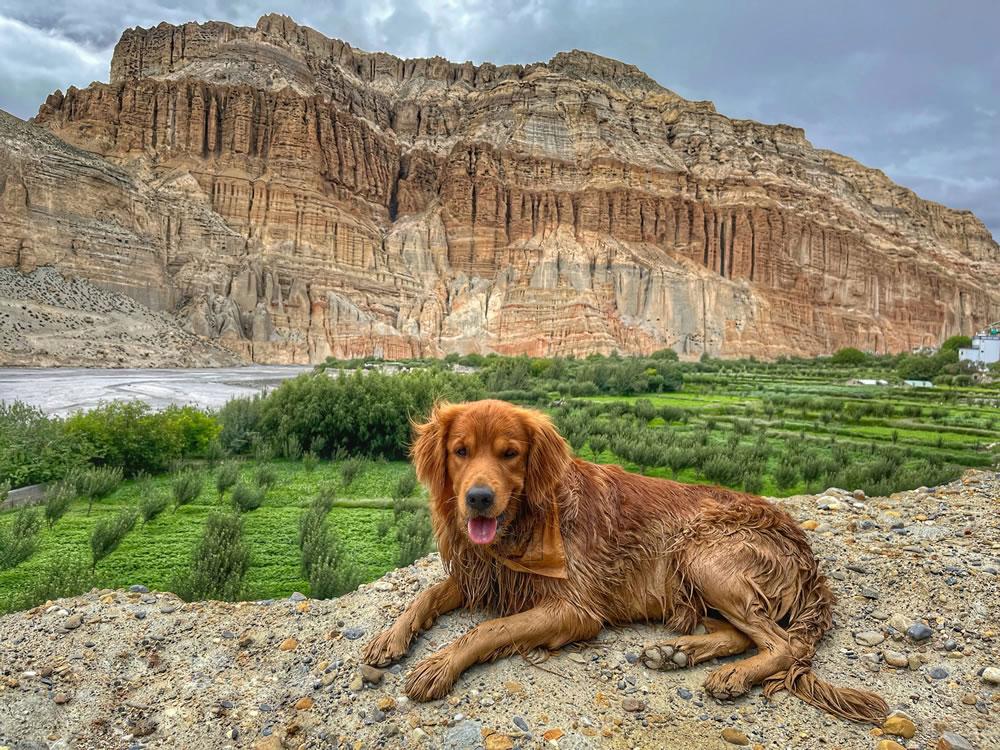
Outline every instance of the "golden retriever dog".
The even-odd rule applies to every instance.
[[[718,698],[734,698],[763,683],[766,696],[784,688],[814,706],[841,717],[880,724],[888,711],[884,700],[869,692],[832,686],[815,677],[810,669],[817,643],[831,624],[832,594],[802,531],[789,515],[761,498],[717,487],[690,485],[628,473],[618,466],[593,464],[574,457],[546,415],[499,401],[487,400],[464,404],[438,404],[427,423],[417,427],[412,455],[419,478],[429,489],[433,525],[448,578],[420,593],[393,625],[368,643],[363,654],[367,664],[383,666],[406,655],[412,639],[442,614],[460,607],[485,610],[496,615],[425,659],[407,677],[406,693],[418,701],[441,698],[468,667],[540,648],[553,649],[595,637],[606,623],[657,622],[682,635],[644,649],[642,659],[647,668],[666,669],[690,667],[713,658],[735,656],[755,647],[757,653],[714,669],[705,679],[705,691]],[[690,635],[700,622],[708,633]]]

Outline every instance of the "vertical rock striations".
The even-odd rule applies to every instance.
[[[50,95],[34,122],[78,150],[47,136],[46,151],[60,158],[30,161],[10,138],[0,143],[0,264],[51,263],[181,316],[185,327],[257,362],[310,362],[332,355],[404,356],[473,350],[539,354],[648,351],[669,345],[688,355],[815,354],[850,345],[882,351],[929,344],[1000,318],[1000,294],[986,282],[996,272],[1000,249],[974,215],[930,203],[847,157],[812,148],[801,129],[725,118],[708,102],[687,102],[630,65],[575,50],[529,66],[454,64],[440,58],[409,60],[359,50],[273,14],[249,29],[218,22],[127,30],[115,50],[110,82]]]

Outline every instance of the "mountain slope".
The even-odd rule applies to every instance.
[[[141,288],[190,328],[257,362],[301,362],[372,353],[390,357],[474,350],[540,354],[649,351],[669,345],[688,355],[815,354],[849,345],[882,351],[935,343],[1000,317],[1000,294],[992,286],[1000,250],[978,218],[926,201],[847,157],[813,148],[800,129],[725,118],[708,102],[685,101],[632,66],[576,50],[532,66],[452,64],[440,58],[409,60],[358,50],[273,14],[251,28],[216,22],[127,30],[115,50],[110,83],[54,93],[40,109],[34,122],[116,171],[114,187],[75,170],[57,186],[21,172],[3,198],[29,210],[1,251],[13,263],[13,242],[27,242],[40,261],[63,265],[72,250],[74,272],[117,289]],[[60,191],[91,193],[77,215],[100,221],[109,211],[92,205],[107,190],[139,196],[130,206],[110,209],[114,222],[140,237],[123,239],[118,253],[77,241],[77,230],[32,210],[60,200]]]

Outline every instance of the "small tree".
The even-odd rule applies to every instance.
[[[759,495],[763,487],[763,478],[760,472],[752,471],[744,474],[743,477],[743,487],[745,492],[755,495]]]
[[[180,507],[189,503],[199,496],[204,486],[204,478],[201,474],[188,470],[177,473],[171,482],[171,490],[174,503],[173,512],[175,513]]]
[[[299,524],[298,542],[301,552],[301,569],[303,576],[308,579],[314,562],[319,556],[325,543],[325,519],[332,508],[335,497],[335,493],[331,487],[324,487],[317,496],[300,515]]]
[[[222,464],[216,472],[215,483],[219,496],[219,502],[222,502],[225,492],[235,485],[239,479],[240,473],[240,466],[237,461],[233,460]]]
[[[396,501],[412,496],[417,486],[417,479],[415,471],[411,465],[406,472],[399,477],[392,491],[392,499]]]
[[[213,467],[217,466],[225,457],[225,450],[219,440],[215,439],[208,443],[204,452],[204,457],[208,466]]]
[[[109,518],[103,518],[98,521],[91,535],[90,543],[92,558],[91,569],[95,570],[98,562],[116,549],[124,537],[134,526],[139,513],[133,508],[127,508]]]
[[[258,487],[266,490],[273,486],[277,483],[277,473],[273,467],[267,464],[263,464],[256,469],[255,480]]]
[[[299,544],[301,551],[301,567],[303,576],[309,580],[311,596],[315,598],[328,598],[340,595],[357,587],[362,579],[362,573],[353,561],[348,559],[339,538],[327,528],[325,520],[333,504],[335,494],[331,488],[324,488],[299,517]]]
[[[92,588],[95,582],[92,571],[82,558],[67,559],[61,557],[40,571],[29,583],[29,587],[18,604],[17,609],[28,609],[52,600],[80,594]]]
[[[54,524],[67,513],[71,503],[76,495],[75,484],[71,482],[58,482],[47,491],[44,507],[44,516],[49,529],[53,528]]]
[[[402,567],[410,565],[417,559],[431,552],[434,546],[434,536],[428,507],[422,504],[408,503],[394,503],[394,513],[399,509],[396,519],[397,557],[397,566]]]
[[[638,398],[633,407],[635,414],[645,425],[657,416],[657,410],[650,399],[644,398]]]
[[[600,457],[608,447],[608,440],[606,436],[599,434],[592,434],[589,439],[589,444],[592,454],[592,458],[595,463],[600,463]]]
[[[774,474],[774,478],[776,485],[779,490],[783,491],[792,487],[798,482],[799,474],[797,467],[790,460],[784,459],[778,465]]]
[[[10,527],[0,527],[0,570],[12,568],[25,560],[33,554],[37,543],[37,534],[41,526],[41,515],[37,508],[31,507],[22,507],[15,515],[14,520]]]
[[[239,600],[243,591],[243,581],[251,560],[250,550],[242,539],[243,526],[240,517],[230,512],[216,511],[208,517],[202,537],[193,552],[189,571],[185,579],[179,582],[176,588],[181,596],[188,601],[208,599],[226,601]]]
[[[319,460],[317,455],[314,452],[310,451],[303,454],[302,459],[303,468],[309,473],[313,472],[317,466]]]
[[[367,468],[368,463],[366,459],[358,456],[354,456],[344,460],[341,466],[341,477],[343,488],[346,490]]]
[[[241,482],[232,489],[231,500],[234,510],[240,513],[245,513],[259,508],[263,501],[264,497],[264,490],[261,488],[254,489]]]
[[[301,457],[303,449],[300,440],[294,435],[290,435],[286,437],[281,446],[283,455],[290,460],[297,460]]]
[[[139,513],[142,519],[141,528],[165,510],[169,503],[169,499],[166,493],[161,491],[155,491],[150,487],[144,489],[140,497],[139,504]]]
[[[832,357],[830,362],[835,365],[854,366],[861,365],[868,361],[868,355],[856,348],[852,347],[839,349]]]
[[[87,515],[89,516],[94,502],[105,498],[114,492],[122,482],[123,474],[121,467],[94,467],[85,470],[79,475],[77,489],[80,495],[89,498]]]

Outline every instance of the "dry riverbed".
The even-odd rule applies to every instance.
[[[53,748],[397,748],[729,748],[956,749],[1000,749],[1000,474],[971,471],[949,486],[869,499],[837,491],[776,501],[804,525],[838,598],[834,628],[821,643],[814,667],[822,678],[839,685],[865,687],[881,694],[896,713],[884,729],[832,718],[784,693],[768,703],[757,689],[741,700],[720,702],[704,694],[701,685],[712,664],[666,673],[650,672],[636,659],[645,644],[665,638],[663,629],[647,625],[603,631],[592,644],[565,650],[537,666],[515,657],[468,670],[446,699],[416,705],[402,695],[406,670],[480,621],[466,612],[447,616],[417,641],[404,663],[383,672],[360,665],[361,646],[390,623],[415,594],[444,575],[436,555],[393,573],[336,601],[299,599],[238,604],[182,602],[171,594],[136,590],[99,591],[0,618],[0,747],[34,750]]]

